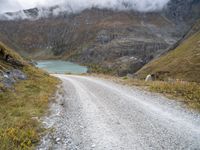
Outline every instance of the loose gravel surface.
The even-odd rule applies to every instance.
[[[44,150],[52,149],[55,150],[105,150],[148,150],[176,149],[195,150],[200,149],[200,114],[186,110],[181,104],[163,97],[158,94],[143,91],[137,88],[120,85],[104,79],[89,77],[70,75],[54,75],[63,81],[61,91],[57,95],[57,100],[51,106],[51,114],[42,119],[46,128],[52,128],[52,131],[44,137],[37,149]]]

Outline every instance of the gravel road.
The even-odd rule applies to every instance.
[[[43,119],[46,128],[53,128],[54,132],[51,132],[44,137],[38,147],[41,150],[51,149],[58,150],[92,150],[90,149],[99,150],[161,150],[163,149],[170,150],[174,149],[179,150],[186,149],[196,150],[200,149],[200,115],[194,112],[190,112],[185,109],[177,102],[163,97],[158,94],[143,91],[137,88],[117,84],[107,80],[93,77],[89,77],[70,75],[54,75],[63,81],[62,85],[63,89],[57,95],[57,100],[51,105],[51,113]]]

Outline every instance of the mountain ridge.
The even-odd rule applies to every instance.
[[[200,67],[200,20],[196,22],[196,23],[176,48],[168,53],[152,61],[146,65],[136,73],[140,78],[144,78],[149,74],[153,74],[157,75],[158,79],[163,80],[168,80],[168,78],[175,79],[177,79],[187,81],[200,83],[200,75],[199,77]]]
[[[116,11],[105,9],[99,9],[95,8],[85,10],[80,13],[74,14],[64,14],[54,17],[42,18],[35,20],[24,20],[0,21],[0,32],[3,36],[5,41],[10,41],[16,50],[27,56],[30,56],[35,59],[66,59],[90,66],[96,66],[90,69],[93,71],[98,67],[120,76],[135,72],[148,62],[166,52],[183,38],[197,18],[200,17],[200,11],[196,7],[200,6],[200,2],[195,0],[179,1],[181,0],[172,0],[168,5],[168,9],[166,9],[161,12],[142,13],[131,11]]]

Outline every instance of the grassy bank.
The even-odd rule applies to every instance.
[[[149,89],[154,92],[157,92],[162,93],[166,95],[171,96],[174,98],[178,98],[176,99],[183,102],[190,108],[195,109],[199,111],[200,111],[200,84],[187,82],[182,82],[179,81],[170,83],[166,82],[153,82],[150,84]]]
[[[102,75],[96,74],[92,74],[92,76],[94,76],[111,80],[117,83],[118,83],[130,86],[135,86],[141,88],[141,89],[157,93],[160,93],[171,99],[183,102],[186,106],[190,109],[196,110],[200,112],[200,84],[198,83],[191,82],[175,81],[171,82],[159,81],[152,81],[146,82],[143,80],[133,79],[126,77],[116,77],[108,75],[100,74]]]
[[[14,85],[13,89],[5,89],[0,95],[0,149],[5,150],[33,149],[35,145],[39,140],[42,129],[39,122],[37,118],[42,116],[46,111],[48,107],[49,99],[55,92],[58,81],[54,78],[41,71],[40,70],[30,66],[23,67],[23,72],[27,74],[29,80],[20,81]]]
[[[200,21],[193,27],[198,29],[192,29],[196,31],[194,34],[188,36],[185,40],[180,43],[180,45],[173,50],[166,54],[154,60],[146,65],[140,70],[137,73],[138,77],[143,78],[143,79],[149,74],[155,74],[159,72],[167,72],[169,73],[165,76],[167,77],[163,76],[164,80],[166,78],[179,79],[181,80],[200,83]]]
[[[118,81],[120,82],[127,85],[134,86],[138,86],[150,91],[153,92],[161,93],[170,98],[175,100],[180,101],[187,105],[189,108],[194,109],[200,111],[200,84],[191,82],[176,81],[172,82],[158,81],[146,82],[142,80],[137,80],[125,78],[122,78]]]
[[[154,92],[158,92],[183,102],[189,107],[193,109],[200,111],[200,21],[197,21],[190,31],[174,50],[172,50],[166,54],[152,61],[146,65],[136,73],[138,78],[144,80],[140,80],[126,79],[124,77],[123,83],[139,86],[145,87],[149,90]],[[153,74],[157,76],[156,79],[161,81],[148,82],[144,82],[145,77],[149,74]]]

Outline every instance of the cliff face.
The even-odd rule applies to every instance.
[[[176,0],[172,0],[168,5],[166,9],[161,12],[141,13],[130,11],[124,12],[108,10],[102,10],[94,8],[77,14],[66,14],[64,13],[54,18],[50,13],[48,18],[42,18],[35,20],[30,20],[0,21],[0,32],[5,39],[1,39],[6,42],[11,41],[13,47],[23,54],[39,59],[58,58],[67,59],[91,66],[91,64],[104,68],[118,75],[125,75],[129,73],[133,73],[154,58],[165,52],[184,36],[194,21],[200,16],[199,1],[195,0],[188,0],[184,1]],[[37,17],[37,9],[26,10],[25,12]]]
[[[185,37],[180,43],[180,45],[173,50],[159,58],[149,63],[137,72],[137,74],[140,78],[144,78],[149,74],[153,74],[157,76],[157,79],[164,80],[168,80],[169,78],[174,79],[180,79],[185,81],[196,82],[200,83],[200,21],[198,21],[192,28]]]
[[[166,9],[164,10],[165,16],[177,24],[183,23],[185,24],[192,23],[197,19],[199,19],[200,15],[200,1],[198,0],[171,0],[168,5]]]

